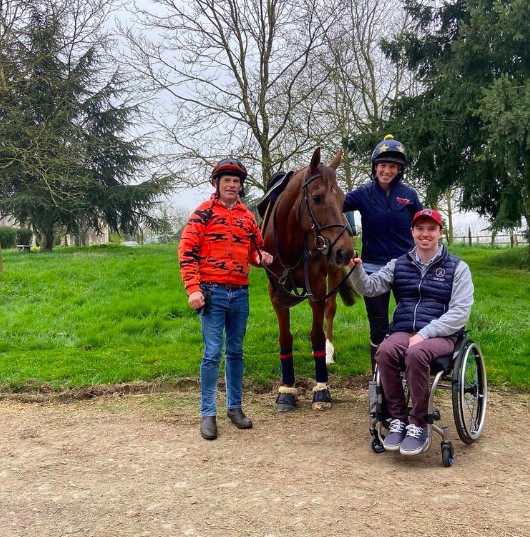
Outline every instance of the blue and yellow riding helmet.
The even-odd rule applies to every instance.
[[[374,149],[371,157],[372,171],[372,176],[375,177],[375,164],[382,162],[394,162],[400,164],[400,176],[403,172],[408,159],[405,147],[400,141],[394,139],[393,135],[389,134],[384,137],[384,140],[378,143]]]

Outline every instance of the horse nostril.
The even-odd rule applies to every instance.
[[[335,252],[335,264],[338,266],[343,266],[347,264],[353,256],[353,252],[354,251],[349,248],[338,248]]]
[[[336,251],[335,258],[337,265],[341,265],[345,264],[346,260],[344,251],[343,249],[339,249]]]

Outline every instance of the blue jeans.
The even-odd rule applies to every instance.
[[[204,351],[200,368],[201,390],[201,416],[217,416],[217,388],[220,362],[222,357],[223,343],[225,343],[225,366],[226,404],[227,408],[242,408],[243,360],[243,344],[249,312],[249,297],[248,288],[230,289],[214,284],[203,284],[203,289],[211,291],[210,304],[207,313],[201,313],[202,336],[204,344]]]

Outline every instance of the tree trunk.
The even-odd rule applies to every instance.
[[[530,257],[530,195],[527,195],[530,191],[530,151],[526,151],[524,162],[525,163],[524,170],[524,183],[526,186],[526,190],[527,194],[526,198],[526,206],[524,210],[526,218],[526,239],[528,246],[528,257]]]
[[[51,252],[53,248],[54,242],[54,235],[53,231],[47,231],[45,232],[40,234],[40,251],[43,252]]]
[[[452,200],[451,198],[452,194],[450,190],[446,191],[447,215],[447,225],[446,236],[448,245],[452,245],[454,241],[453,213],[452,204]]]

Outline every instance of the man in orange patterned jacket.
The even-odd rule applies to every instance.
[[[227,417],[240,429],[252,428],[252,421],[242,412],[243,344],[249,312],[249,265],[257,266],[270,264],[273,259],[270,254],[261,250],[263,240],[254,216],[240,200],[248,170],[238,160],[224,159],[215,165],[212,175],[212,184],[216,190],[212,197],[198,206],[193,212],[184,228],[179,247],[179,259],[182,277],[188,296],[190,306],[200,312],[204,350],[200,369],[201,387],[201,417],[200,432],[202,437],[209,440],[217,439],[216,404],[219,368],[224,340],[225,346],[225,372]]]

